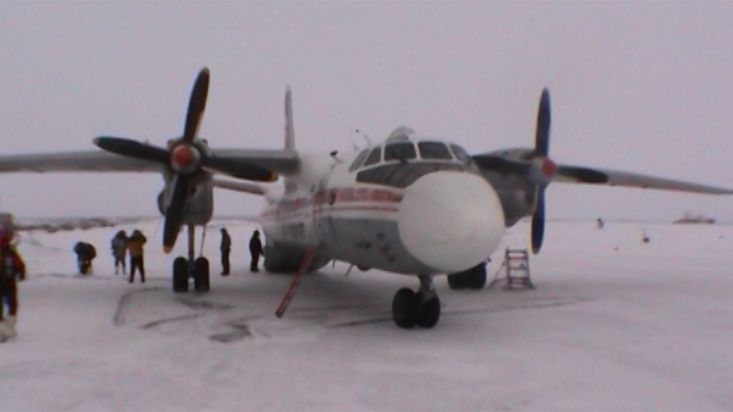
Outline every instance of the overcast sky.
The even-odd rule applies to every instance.
[[[397,125],[408,125],[421,134],[450,138],[473,153],[532,144],[539,92],[546,86],[551,90],[553,115],[551,155],[558,162],[628,170],[733,188],[733,2],[494,3],[490,2],[133,2],[4,2],[0,2],[0,154],[93,149],[92,139],[101,133],[143,139],[160,144],[182,132],[184,113],[193,80],[200,67],[209,66],[212,78],[207,109],[200,132],[215,147],[280,148],[283,140],[283,93],[288,82],[293,88],[296,141],[298,149],[325,152],[364,143],[355,128],[380,141]],[[155,197],[163,182],[157,175],[104,174],[0,175],[0,207],[21,216],[144,215],[156,214]],[[549,217],[673,219],[689,209],[733,222],[733,198],[556,184],[548,190]],[[248,195],[216,192],[216,214],[257,214],[262,200]]]

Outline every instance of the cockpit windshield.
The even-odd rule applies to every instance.
[[[456,158],[457,159],[462,162],[467,164],[470,163],[471,159],[470,155],[460,146],[456,145],[457,144],[453,144],[450,146]]]
[[[385,146],[385,161],[395,160],[404,161],[416,158],[416,152],[413,143],[409,142],[402,142],[398,143],[390,143]]]
[[[452,160],[452,157],[446,145],[440,142],[423,141],[418,143],[419,152],[422,159],[431,159],[448,160]]]
[[[471,156],[460,145],[434,140],[414,141],[402,136],[393,136],[382,145],[362,150],[355,158],[349,168],[350,173],[366,169],[382,168],[388,166],[392,168],[407,164],[442,168],[455,166],[462,169],[471,163]]]
[[[373,149],[372,149],[363,166],[367,166],[379,163],[381,159],[381,147],[377,147]]]
[[[358,156],[355,159],[349,169],[350,172],[352,172],[361,166],[370,151],[369,149],[364,149],[364,150],[360,152]]]

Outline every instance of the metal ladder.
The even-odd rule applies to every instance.
[[[529,262],[529,254],[527,249],[512,249],[506,248],[505,252],[504,261],[489,286],[492,287],[499,282],[504,282],[504,289],[515,289],[522,288],[533,289],[535,288],[531,281]],[[498,276],[501,272],[503,268],[505,276],[501,277]]]
[[[315,249],[312,248],[307,250],[302,261],[285,294],[276,312],[276,315],[279,319],[283,316],[288,306],[292,300],[296,289],[299,285],[301,276],[308,270],[315,256]]]

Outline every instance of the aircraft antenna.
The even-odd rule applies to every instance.
[[[372,142],[369,136],[364,131],[363,133],[359,128],[355,129],[355,133],[359,134],[360,135],[366,140],[368,146],[372,146]]]

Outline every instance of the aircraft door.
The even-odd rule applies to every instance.
[[[313,194],[312,217],[311,221],[316,244],[322,244],[328,241],[328,234],[332,232],[331,223],[331,218],[328,213],[323,213],[323,211],[328,209],[335,202],[336,196],[336,191],[334,187],[329,187],[329,181],[334,171],[334,169],[338,163],[334,162],[329,170],[322,178],[316,186]]]

